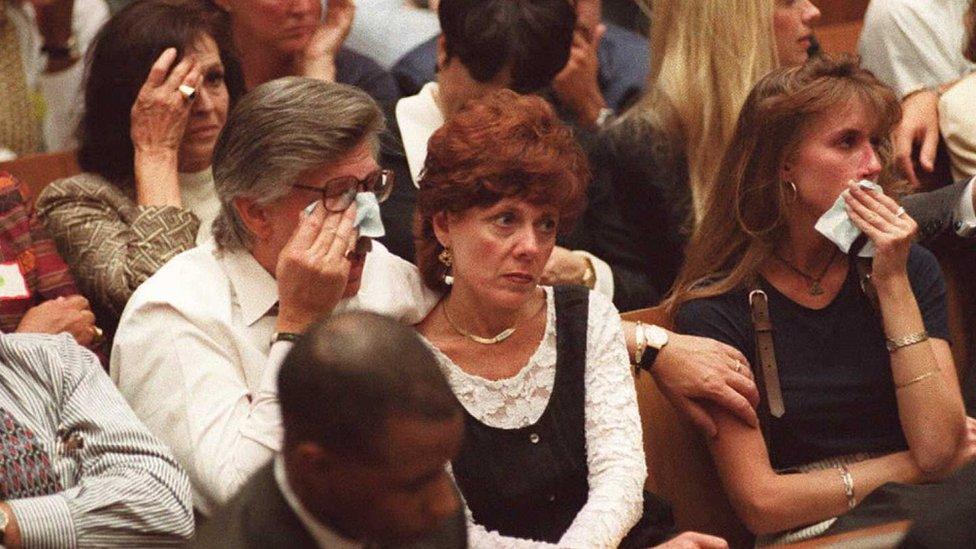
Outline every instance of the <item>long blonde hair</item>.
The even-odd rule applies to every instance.
[[[763,76],[778,66],[777,51],[772,22],[775,0],[637,0],[645,5],[652,2],[651,67],[645,96],[626,116],[640,117],[664,132],[679,148],[683,147],[688,169],[691,204],[692,225],[697,225],[703,213],[709,184],[715,177],[724,148],[730,139],[741,107],[753,85]]]
[[[761,79],[747,98],[711,189],[704,217],[688,246],[684,265],[666,302],[669,313],[674,314],[683,302],[720,295],[754,281],[761,265],[787,235],[787,213],[795,194],[780,179],[780,168],[798,146],[807,128],[821,114],[836,110],[852,100],[861,101],[876,122],[871,135],[879,142],[878,154],[884,170],[878,182],[891,191],[895,186],[889,133],[901,118],[901,106],[893,91],[860,66],[858,58],[821,56],[802,66],[778,69]]]

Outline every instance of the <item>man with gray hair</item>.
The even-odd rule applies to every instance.
[[[138,415],[154,433],[168,443],[190,477],[197,511],[207,516],[280,448],[281,430],[276,381],[278,365],[294,339],[316,319],[344,310],[368,310],[412,324],[423,318],[437,299],[423,287],[415,267],[396,257],[368,238],[384,234],[378,204],[388,194],[393,174],[380,169],[374,157],[379,132],[383,125],[381,111],[364,92],[348,86],[292,76],[260,85],[243,98],[231,114],[214,151],[214,181],[222,209],[213,226],[214,241],[176,256],[134,293],[121,318],[111,357],[111,376]]]

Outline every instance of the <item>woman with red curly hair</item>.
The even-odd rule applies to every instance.
[[[558,232],[569,229],[583,208],[590,174],[584,153],[544,100],[504,90],[471,103],[432,135],[418,194],[417,261],[426,284],[445,296],[417,329],[431,344],[452,389],[465,410],[466,437],[451,469],[470,512],[473,546],[512,546],[545,542],[581,547],[646,546],[662,533],[648,516],[635,527],[642,515],[642,489],[646,474],[636,397],[619,317],[609,298],[580,286],[540,287],[540,279]]]

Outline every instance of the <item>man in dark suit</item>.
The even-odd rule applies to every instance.
[[[280,548],[371,547],[466,548],[466,528],[462,505],[445,467],[460,448],[464,423],[456,400],[430,352],[411,329],[386,318],[367,313],[354,313],[333,317],[313,326],[285,358],[279,377],[279,395],[285,436],[282,453],[270,464],[259,470],[231,501],[202,527],[193,546],[211,548]]]

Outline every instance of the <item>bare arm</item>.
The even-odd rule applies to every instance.
[[[895,385],[900,420],[912,456],[919,467],[930,472],[947,467],[955,455],[964,434],[964,409],[949,347],[945,341],[928,340],[900,347],[890,353],[892,374]],[[909,280],[906,266],[912,239],[917,230],[917,224],[888,197],[861,189],[852,189],[846,194],[849,214],[852,220],[875,244],[877,249],[873,261],[872,279],[877,290],[886,338],[896,341],[925,331],[920,310]]]

